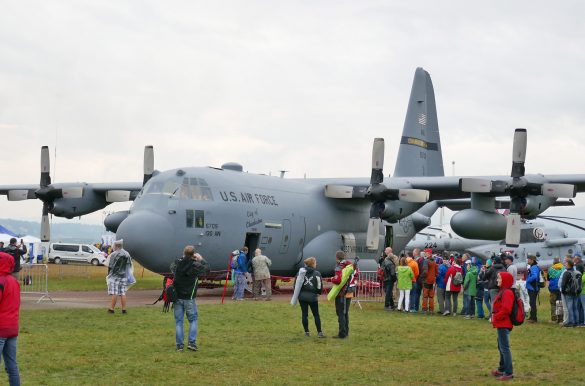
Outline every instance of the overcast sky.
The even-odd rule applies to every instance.
[[[435,89],[446,175],[451,175],[454,160],[456,175],[489,175],[510,173],[513,130],[517,127],[528,128],[527,173],[584,173],[585,113],[585,44],[584,1],[511,1],[474,2],[464,1],[164,1],[46,1],[4,0],[0,5],[0,184],[39,182],[40,146],[50,145],[54,182],[110,182],[142,180],[143,146],[155,145],[155,168],[162,170],[185,166],[218,166],[229,161],[241,162],[248,172],[265,173],[289,170],[288,177],[369,177],[371,164],[371,147],[374,136],[386,138],[386,175],[393,170],[415,68],[423,66],[431,75]],[[0,217],[40,220],[40,201],[10,202],[0,197]],[[95,224],[103,219],[102,211],[81,220]],[[106,208],[114,211],[124,204]]]

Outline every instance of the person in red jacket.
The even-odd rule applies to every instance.
[[[514,278],[509,272],[501,272],[497,274],[497,282],[499,291],[494,300],[492,307],[492,326],[498,330],[498,348],[500,356],[499,367],[491,372],[497,379],[502,381],[514,379],[513,373],[512,356],[510,348],[509,336],[513,326],[511,319],[511,314],[514,302],[514,294],[511,288],[514,283]]]
[[[17,341],[19,326],[20,286],[18,282],[11,274],[14,269],[15,264],[12,256],[4,252],[0,252],[0,352],[4,361],[4,366],[7,372],[10,386],[16,386],[20,385],[20,378],[18,366],[16,361]]]

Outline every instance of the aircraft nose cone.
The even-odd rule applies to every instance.
[[[174,233],[171,225],[164,217],[152,212],[141,211],[129,215],[119,226],[116,235],[118,239],[123,239],[124,243],[124,248],[129,252],[131,256],[146,268],[155,272],[162,273],[171,271],[169,267],[173,260],[174,243],[173,238]]]

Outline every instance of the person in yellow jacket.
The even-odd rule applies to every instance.
[[[404,311],[407,312],[409,311],[410,296],[410,290],[412,289],[413,283],[414,273],[411,267],[407,263],[407,258],[403,257],[400,260],[398,270],[397,269],[398,282],[397,287],[399,291],[398,311],[402,310],[403,299],[405,304]]]

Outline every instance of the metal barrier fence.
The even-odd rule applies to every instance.
[[[360,302],[383,302],[385,294],[383,286],[378,279],[377,272],[375,271],[360,271],[353,300],[361,308]]]
[[[50,296],[48,290],[48,266],[45,264],[23,264],[20,272],[19,273],[19,279],[21,290],[21,295],[26,294],[34,294],[41,295],[37,302],[38,304],[46,297],[54,303],[53,299]]]

